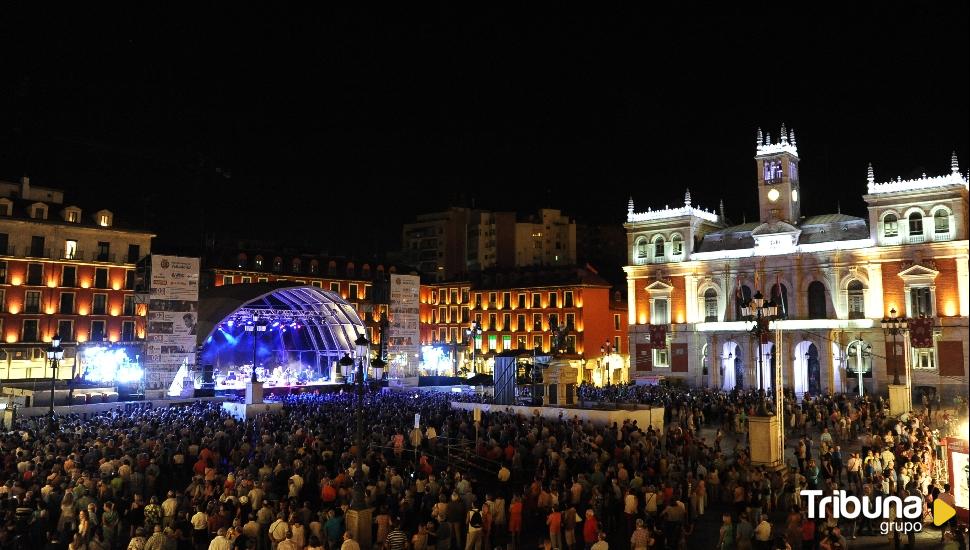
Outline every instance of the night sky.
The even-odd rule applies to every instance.
[[[679,14],[636,12],[604,14],[557,11],[452,11],[306,14],[288,10],[208,13],[48,14],[44,17],[8,15],[0,88],[0,179],[14,180],[27,173],[35,184],[66,188],[70,201],[89,208],[110,207],[121,218],[158,232],[158,248],[197,247],[204,232],[311,243],[314,250],[365,257],[399,246],[401,222],[450,204],[526,212],[545,206],[562,208],[582,223],[622,223],[631,193],[640,209],[681,203],[689,186],[696,204],[714,209],[722,197],[730,219],[757,218],[754,142],[758,125],[776,137],[782,121],[797,132],[805,214],[835,212],[864,215],[866,162],[873,162],[878,180],[948,172],[951,150],[957,150],[964,170],[970,165],[967,4],[953,1],[943,11],[828,13],[814,21],[809,13],[770,11],[704,20],[702,11]]]

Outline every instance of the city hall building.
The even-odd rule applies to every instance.
[[[758,131],[755,159],[760,218],[757,222],[729,226],[722,213],[693,206],[688,190],[682,207],[636,211],[631,198],[626,216],[627,248],[628,318],[632,379],[678,378],[690,385],[730,389],[772,388],[775,364],[781,367],[783,385],[799,395],[859,390],[860,377],[864,392],[885,395],[896,373],[904,384],[908,370],[914,404],[926,393],[940,392],[946,404],[955,395],[966,395],[968,343],[968,183],[953,153],[949,174],[877,182],[870,165],[864,199],[868,206],[868,220],[840,213],[815,215],[801,212],[801,193],[814,192],[811,181],[801,188],[796,137],[782,127],[779,141]],[[758,293],[778,307],[779,319],[769,322],[770,330],[756,336],[752,330],[756,325],[742,310]],[[883,328],[883,320],[893,315],[910,319],[907,329],[894,335]]]

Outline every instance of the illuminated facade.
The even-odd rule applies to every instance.
[[[756,155],[760,220],[754,223],[728,226],[722,213],[693,207],[688,190],[683,207],[636,212],[631,198],[627,214],[627,273],[631,351],[638,358],[631,367],[634,378],[661,376],[685,379],[689,384],[725,388],[771,388],[775,362],[781,365],[784,384],[798,394],[858,390],[858,371],[872,370],[862,378],[865,391],[885,394],[895,369],[911,368],[914,403],[922,392],[940,391],[947,396],[965,392],[968,314],[968,184],[954,153],[948,175],[877,183],[870,165],[864,198],[868,205],[868,219],[840,214],[802,216],[800,205],[799,158],[794,134],[783,127],[779,142],[758,132]],[[755,323],[742,319],[740,305],[758,291],[779,305],[786,318],[770,326],[782,328],[782,342],[778,350],[775,332],[760,346],[750,331]],[[893,311],[899,316],[932,318],[932,347],[916,348],[907,335],[894,344],[879,323]],[[649,342],[649,325],[667,325],[666,342]]]
[[[52,373],[44,351],[55,333],[61,336],[66,353],[57,376],[70,379],[77,343],[102,341],[113,342],[135,342],[143,339],[145,327],[144,311],[137,306],[134,293],[135,263],[150,252],[151,232],[118,227],[111,211],[84,212],[77,206],[64,204],[64,194],[61,190],[35,186],[25,177],[18,183],[0,182],[0,335],[0,375],[5,379],[50,378]]]
[[[586,371],[580,380],[618,381],[626,378],[627,321],[626,306],[618,292],[611,291],[610,284],[588,269],[563,268],[547,271],[527,270],[505,273],[486,273],[472,281],[423,284],[421,290],[421,345],[442,347],[453,350],[455,360],[461,364],[470,359],[473,342],[467,331],[474,326],[481,327],[481,333],[474,341],[476,361],[480,363],[479,371],[490,372],[489,359],[497,353],[512,350],[532,351],[538,347],[548,353],[552,345],[553,327],[569,327],[565,340],[567,351],[585,362]],[[612,365],[612,373],[606,374],[606,363]]]

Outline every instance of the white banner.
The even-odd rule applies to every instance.
[[[171,256],[152,256],[151,263],[146,339],[146,384],[149,389],[168,389],[180,367],[185,365],[189,371],[194,370],[196,359],[196,334],[198,319],[199,259]]]
[[[420,297],[420,280],[419,276],[391,274],[389,313],[389,325],[386,333],[388,358],[390,368],[389,375],[393,377],[409,376],[416,371],[419,360],[420,338],[419,317]]]

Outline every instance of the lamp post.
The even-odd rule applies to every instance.
[[[607,377],[607,386],[611,385],[611,365],[609,359],[612,352],[612,345],[608,340],[603,343],[600,349],[606,369]]]
[[[899,358],[896,352],[896,339],[897,335],[902,335],[908,328],[908,321],[905,317],[901,318],[896,317],[897,313],[894,308],[890,310],[890,316],[881,320],[881,326],[885,333],[892,335],[894,363],[893,368],[893,385],[900,385],[899,370]]]
[[[473,321],[469,329],[465,329],[466,339],[471,341],[472,347],[472,356],[471,360],[472,364],[472,375],[478,374],[477,373],[476,355],[478,338],[482,335],[482,330],[477,321]]]
[[[51,344],[47,349],[47,357],[51,364],[52,374],[51,378],[49,420],[52,427],[56,425],[56,417],[54,407],[54,401],[55,387],[57,376],[58,363],[63,358],[64,352],[60,345],[61,339],[59,335],[56,334],[52,337]]]
[[[255,315],[254,315],[251,323],[247,323],[245,326],[245,332],[252,332],[253,336],[253,365],[251,375],[250,382],[254,384],[259,382],[257,374],[257,353],[258,333],[267,331],[267,322]]]
[[[363,450],[364,432],[363,411],[364,389],[364,372],[370,349],[370,343],[362,332],[354,342],[357,359],[357,370],[354,376],[354,382],[356,389],[356,396],[355,419],[356,423],[355,436],[357,467],[355,474],[355,488],[351,507],[360,510],[367,506],[363,498],[363,472],[362,467],[364,455]]]
[[[763,380],[763,346],[767,341],[767,337],[770,332],[769,323],[778,317],[778,306],[770,301],[766,301],[762,293],[758,291],[742,309],[742,315],[748,319],[755,321],[755,325],[751,332],[757,339],[758,343],[757,381],[760,390],[766,390],[767,380]],[[761,406],[763,412],[767,412],[765,401],[768,399],[764,395]],[[778,414],[781,403],[775,403],[775,414]],[[776,369],[781,367],[776,364]]]
[[[340,371],[336,376],[338,383],[346,383],[346,374],[348,369],[354,365],[354,360],[350,357],[349,353],[345,353],[343,357],[338,361],[338,366],[340,367]]]

